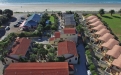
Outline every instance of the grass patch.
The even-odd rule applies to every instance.
[[[52,16],[50,16],[50,19],[51,23],[54,23],[54,17]]]
[[[99,17],[103,19],[102,20],[106,22],[113,32],[119,39],[121,42],[121,16],[118,14],[113,14],[113,16],[112,16],[109,14],[104,14],[102,17],[98,14]]]

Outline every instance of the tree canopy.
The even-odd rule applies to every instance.
[[[111,15],[112,17],[112,14],[116,13],[115,12],[115,10],[110,10],[109,12]]]
[[[100,9],[99,12],[99,13],[102,17],[103,13],[104,15],[105,13],[104,9]]]

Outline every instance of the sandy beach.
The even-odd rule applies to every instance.
[[[71,10],[72,11],[97,11],[102,8],[106,10],[104,11],[110,11],[108,10],[114,9],[115,11],[119,11],[117,10],[121,9],[121,4],[36,4],[38,5],[32,4],[34,5],[30,4],[31,5],[28,4],[26,5],[0,5],[0,7],[3,11],[5,9],[10,9],[14,11],[15,12],[38,12],[45,11],[47,9],[49,11],[62,11],[63,12]]]

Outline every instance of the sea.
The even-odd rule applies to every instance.
[[[121,4],[121,0],[0,0],[0,4],[4,4],[2,5],[7,4],[59,4],[57,3],[62,4],[67,4],[65,3],[70,4],[72,4],[70,3],[75,4]]]

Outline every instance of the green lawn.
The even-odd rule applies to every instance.
[[[52,16],[50,16],[50,19],[51,23],[54,23],[54,17]]]
[[[113,14],[113,16],[112,16],[109,14],[104,14],[103,17],[102,17],[99,15],[97,16],[101,17],[103,21],[105,21],[109,26],[112,30],[113,32],[119,39],[121,42],[121,16],[118,14]]]

